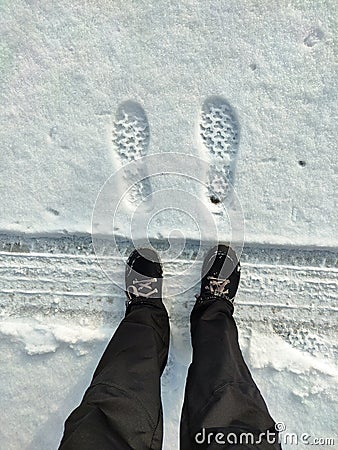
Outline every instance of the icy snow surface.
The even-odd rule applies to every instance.
[[[0,362],[0,450],[43,450],[57,448],[66,416],[78,404],[106,344],[123,315],[124,295],[114,283],[123,284],[124,261],[132,247],[131,237],[151,236],[153,245],[161,252],[166,277],[165,300],[171,318],[171,352],[163,380],[165,423],[164,450],[178,449],[178,428],[186,371],[190,360],[189,319],[201,263],[198,242],[234,238],[240,250],[245,225],[242,280],[236,303],[236,314],[244,356],[275,420],[285,423],[288,432],[307,433],[314,438],[336,438],[333,446],[318,445],[311,448],[338,448],[336,429],[337,379],[337,167],[336,84],[338,3],[334,0],[269,1],[265,0],[95,1],[7,0],[0,2],[0,201]],[[105,241],[91,241],[92,222],[96,234],[113,233],[117,240],[113,253]],[[169,245],[184,242],[184,246],[174,258]],[[286,444],[285,449],[310,447]]]

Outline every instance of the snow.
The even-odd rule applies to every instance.
[[[171,347],[169,363],[163,378],[163,399],[165,414],[165,450],[177,448],[179,418],[186,372],[191,357],[188,323],[203,254],[196,250],[199,241],[208,246],[214,240],[232,239],[242,253],[243,275],[235,310],[243,353],[276,421],[284,422],[288,432],[307,433],[314,437],[336,437],[334,445],[319,448],[338,448],[335,426],[337,393],[337,195],[336,59],[337,9],[336,1],[184,0],[178,2],[131,0],[107,2],[13,0],[0,2],[0,174],[0,308],[0,391],[2,418],[0,449],[57,449],[66,416],[80,401],[103,350],[124,312],[123,265],[130,248],[130,238],[152,238],[166,266],[165,300],[171,317]],[[114,234],[116,241],[99,241],[105,233]],[[93,249],[90,233],[95,232]]]
[[[337,170],[335,113],[336,102],[335,75],[335,2],[239,2],[213,2],[184,1],[178,3],[133,1],[88,3],[59,1],[57,6],[51,2],[2,2],[1,100],[0,105],[2,146],[7,150],[1,154],[2,177],[0,183],[2,210],[0,229],[32,233],[49,232],[90,232],[93,205],[100,187],[118,165],[112,146],[111,128],[115,113],[122,102],[131,101],[141,104],[147,115],[150,131],[149,153],[177,152],[205,157],[196,136],[199,112],[206,98],[212,95],[223,96],[237,113],[241,134],[236,179],[236,188],[245,211],[247,240],[271,240],[293,243],[337,244],[337,235],[332,233],[332,225],[337,219],[335,192]],[[307,164],[302,168],[298,162],[303,160]]]

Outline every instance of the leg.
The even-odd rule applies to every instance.
[[[159,264],[151,273],[152,266],[147,268],[139,257],[136,261],[150,272],[152,278],[142,281],[140,290],[132,289],[125,317],[116,331],[105,351],[94,374],[92,381],[80,405],[66,421],[64,434],[60,446],[60,450],[150,450],[160,450],[162,446],[163,423],[160,390],[160,378],[166,364],[169,344],[169,322],[167,312],[160,298],[144,297],[140,293],[151,291],[161,296],[161,275]],[[134,284],[130,280],[131,270],[127,269],[128,283]]]
[[[213,447],[200,445],[194,442],[194,436],[204,428],[213,430],[215,436],[217,430],[221,432],[254,432],[258,434],[274,427],[274,422],[269,413],[265,403],[244,361],[239,347],[237,327],[232,316],[233,308],[230,302],[222,300],[212,300],[195,306],[191,315],[191,328],[193,352],[193,358],[188,375],[181,424],[181,449],[224,448],[217,444]],[[265,444],[260,444],[259,449],[271,449],[280,447]],[[200,443],[204,437],[200,435]]]
[[[181,423],[181,450],[205,449],[242,448],[265,450],[279,449],[278,444],[269,444],[275,437],[274,422],[269,413],[265,403],[244,361],[238,342],[238,332],[233,316],[233,304],[240,278],[240,266],[235,253],[228,247],[220,245],[209,252],[203,265],[202,272],[201,292],[191,314],[191,330],[193,353],[192,361],[188,374]],[[255,438],[268,430],[272,433],[271,440],[260,443],[256,447],[251,441],[249,447],[242,446],[236,447],[228,444],[235,443],[233,438],[228,441],[228,437],[247,432],[256,434]],[[215,438],[218,432],[224,436],[219,435],[218,444]],[[204,429],[206,434],[201,433]]]
[[[80,405],[68,418],[65,425],[65,430],[60,449],[65,450],[124,449],[147,450],[152,449],[157,450],[161,449],[162,441],[162,412],[160,394],[160,377],[166,364],[169,339],[169,330],[168,317],[163,305],[149,306],[143,304],[132,306],[111,340],[100,361],[90,385]]]

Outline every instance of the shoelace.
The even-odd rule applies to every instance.
[[[210,280],[209,286],[205,286],[205,290],[209,291],[207,295],[207,297],[211,296],[212,297],[218,297],[227,296],[229,293],[229,289],[224,290],[229,283],[230,285],[230,280],[228,279],[222,279],[210,276],[208,276],[207,279]],[[201,300],[204,296],[203,294],[196,294],[195,297],[197,300]]]
[[[229,294],[229,289],[225,287],[229,284],[230,284],[230,280],[228,279],[222,279],[210,276],[207,277],[210,281],[209,286],[207,286],[207,288],[212,295],[217,296],[222,296],[228,294]]]
[[[158,293],[158,289],[157,288],[152,286],[152,283],[156,283],[157,282],[157,278],[145,278],[147,279],[140,280],[134,279],[132,283],[132,285],[127,286],[127,292],[130,299],[132,294],[133,295],[137,297],[143,297],[147,298],[154,294]]]

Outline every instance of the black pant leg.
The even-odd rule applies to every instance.
[[[66,421],[64,433],[60,446],[60,450],[131,450],[160,450],[162,446],[163,424],[160,388],[160,377],[167,361],[169,341],[169,324],[167,312],[163,304],[159,301],[153,303],[129,306],[125,317],[114,334],[103,355],[94,374],[91,384],[85,394],[80,406],[76,408]]]
[[[232,432],[238,433],[245,432],[263,432],[269,429],[274,430],[274,422],[242,356],[238,341],[238,332],[233,316],[233,305],[229,302],[222,300],[213,300],[194,305],[191,315],[191,330],[193,353],[192,363],[189,368],[182,414],[180,436],[181,450],[206,449],[222,449],[231,447],[224,445],[207,444],[202,435],[198,435],[198,444],[195,439],[196,434],[204,429],[209,429],[215,433],[220,430],[226,434]],[[263,443],[257,447],[253,446],[239,448],[280,449],[279,445]]]

